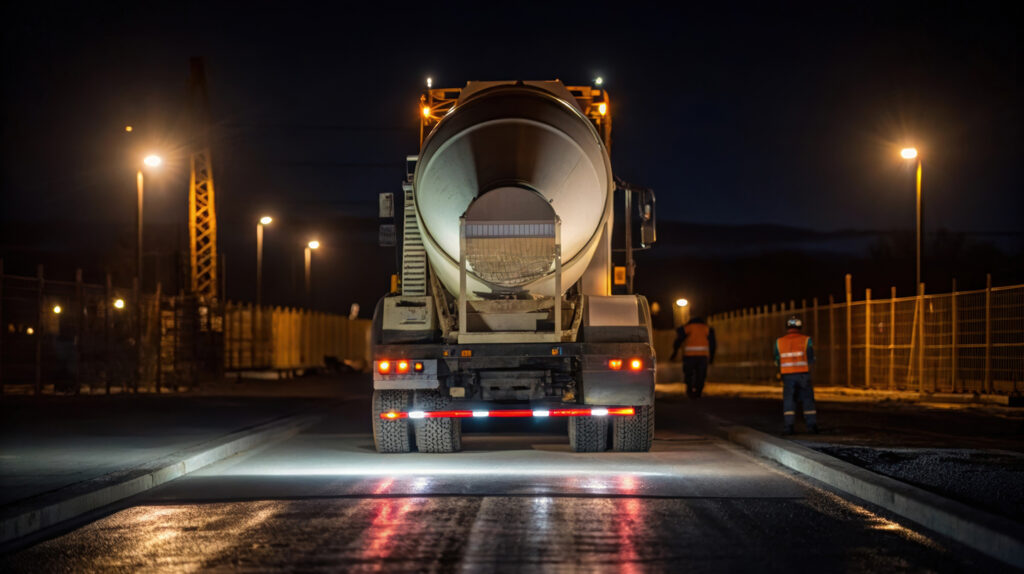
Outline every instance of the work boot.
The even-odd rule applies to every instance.
[[[794,434],[794,428],[792,424],[788,424],[784,426],[783,435],[789,436]]]

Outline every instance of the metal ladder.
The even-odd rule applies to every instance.
[[[422,238],[419,227],[414,198],[413,178],[416,164],[417,156],[408,156],[406,160],[407,170],[407,178],[402,186],[404,194],[403,227],[402,272],[401,292],[405,296],[427,296],[427,260]]]

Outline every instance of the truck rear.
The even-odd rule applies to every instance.
[[[558,81],[542,82],[471,82],[461,89],[428,89],[421,98],[421,150],[410,162],[404,194],[401,289],[382,297],[375,310],[373,331],[374,385],[372,415],[375,444],[378,452],[452,452],[460,450],[462,419],[566,417],[572,449],[581,452],[650,450],[654,428],[654,362],[650,311],[645,297],[629,293],[613,294],[613,284],[626,282],[613,275],[612,235],[624,235],[627,264],[613,274],[632,273],[633,225],[640,229],[640,243],[653,243],[653,193],[628,187],[613,178],[609,156],[611,116],[606,91],[590,87],[567,87]],[[625,198],[623,214],[624,234],[614,226],[615,193]]]

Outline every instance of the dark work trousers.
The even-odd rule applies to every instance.
[[[816,426],[816,410],[813,387],[809,373],[782,374],[784,390],[783,403],[785,424],[789,426],[794,425],[796,402],[801,402],[805,424],[809,427]]]
[[[708,368],[708,358],[701,356],[684,356],[682,360],[683,362],[683,372],[688,396],[692,396],[699,397],[703,390]]]

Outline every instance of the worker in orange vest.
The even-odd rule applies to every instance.
[[[797,399],[801,402],[805,424],[809,432],[818,433],[813,387],[810,376],[810,366],[815,362],[811,337],[801,333],[803,323],[799,317],[793,316],[788,319],[786,325],[787,333],[776,340],[774,347],[774,359],[783,383],[784,434],[791,435],[794,431],[795,409]]]
[[[684,379],[687,389],[687,395],[691,398],[700,398],[703,390],[709,365],[713,363],[716,347],[715,333],[713,328],[706,324],[703,318],[695,317],[685,325],[677,329],[677,337],[673,345],[673,351],[669,361],[674,360],[681,347],[683,351],[683,369]]]

